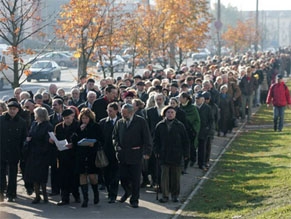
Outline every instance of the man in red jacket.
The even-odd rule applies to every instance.
[[[281,132],[283,127],[285,107],[290,105],[291,103],[290,95],[289,90],[286,84],[284,83],[282,75],[278,74],[277,77],[277,83],[272,84],[268,92],[267,100],[266,101],[268,108],[270,103],[272,103],[274,111],[273,110],[274,116],[273,115],[274,122],[274,131],[278,131]],[[277,127],[278,120],[279,118],[279,123]]]

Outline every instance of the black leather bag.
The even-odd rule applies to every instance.
[[[98,149],[100,150],[97,150],[95,161],[95,164],[97,168],[103,168],[109,165],[109,162],[107,156],[106,157],[104,150],[102,149]]]

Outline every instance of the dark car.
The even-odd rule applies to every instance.
[[[55,80],[59,81],[61,80],[61,68],[56,62],[47,60],[42,60],[44,61],[38,61],[32,64],[32,65],[29,69],[29,73],[27,77],[27,81],[29,82],[33,79],[37,80],[39,81],[41,79],[47,79],[50,83],[53,79],[57,79]]]

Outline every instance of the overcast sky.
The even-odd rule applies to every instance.
[[[259,10],[291,10],[291,0],[258,0],[259,2]],[[229,3],[233,6],[237,7],[239,11],[242,10],[256,10],[256,0],[221,0],[221,4],[223,4],[227,6]],[[217,0],[211,0],[211,5],[212,7],[213,3],[217,3]]]

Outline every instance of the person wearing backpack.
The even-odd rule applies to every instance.
[[[289,107],[291,103],[290,94],[289,90],[287,86],[284,82],[283,80],[283,76],[279,73],[277,76],[277,82],[271,85],[270,89],[269,89],[266,101],[268,108],[271,103],[273,106],[273,113],[274,131],[278,131],[281,132],[283,128],[285,107],[287,106]],[[278,122],[279,119],[279,124]]]

